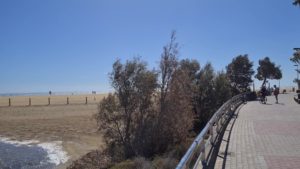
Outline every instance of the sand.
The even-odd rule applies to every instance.
[[[31,105],[34,106],[44,106],[49,104],[48,100],[50,97],[50,105],[65,105],[67,104],[67,100],[69,97],[69,104],[85,104],[87,99],[88,104],[96,104],[106,96],[108,94],[88,94],[84,95],[65,95],[37,96],[0,96],[0,106],[9,106],[9,98],[11,102],[11,106],[29,106],[30,102],[29,99],[31,99]]]
[[[92,104],[77,104],[65,105],[61,104],[46,106],[15,106],[9,107],[5,106],[0,107],[0,135],[11,139],[15,139],[20,141],[25,140],[38,140],[42,142],[62,141],[63,148],[71,159],[63,165],[60,165],[59,168],[64,168],[76,159],[92,150],[104,148],[104,143],[100,133],[97,132],[97,125],[94,116],[97,112],[97,103]],[[25,96],[13,97],[19,99]],[[40,96],[40,98],[44,98],[46,96]]]

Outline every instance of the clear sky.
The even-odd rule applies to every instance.
[[[155,67],[159,61],[162,48],[168,41],[172,30],[176,30],[178,41],[181,47],[180,58],[188,58],[197,59],[203,66],[207,61],[211,62],[217,71],[221,70],[236,56],[240,54],[248,54],[250,59],[254,62],[256,70],[259,59],[268,56],[276,63],[281,65],[283,72],[282,86],[293,86],[292,80],[297,76],[293,65],[289,60],[294,47],[300,47],[300,8],[292,5],[293,0],[180,0],[71,0],[0,0],[0,93],[15,92],[78,91],[89,91],[93,90],[104,92],[110,91],[108,74],[112,69],[112,63],[118,58],[124,61],[135,56],[140,56],[149,63],[149,68]]]

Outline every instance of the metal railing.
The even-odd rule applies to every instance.
[[[234,113],[235,109],[242,103],[243,103],[245,94],[241,94],[233,97],[225,103],[216,111],[212,117],[193,142],[189,148],[186,153],[182,158],[176,168],[177,169],[191,169],[189,168],[197,169],[206,167],[209,160],[210,153],[215,143],[217,138],[221,132],[223,128],[231,118]]]

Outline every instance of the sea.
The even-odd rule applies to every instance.
[[[69,158],[66,152],[64,152],[61,145],[62,143],[61,141],[42,143],[36,140],[16,141],[8,139],[9,138],[0,137],[0,169],[55,169],[59,165],[66,162]]]
[[[68,161],[69,158],[66,152],[63,150],[61,141],[58,141],[42,143],[36,140],[32,140],[18,141],[7,138],[0,135],[0,169],[55,169],[59,165]],[[49,92],[36,92],[32,93],[0,93],[0,96],[45,96],[49,95]],[[92,92],[52,92],[51,95],[74,95],[85,94],[89,94]]]

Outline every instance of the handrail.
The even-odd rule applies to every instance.
[[[207,155],[206,148],[213,145],[217,137],[213,135],[216,132],[218,136],[220,130],[221,130],[230,118],[234,111],[243,101],[245,94],[240,94],[233,97],[226,102],[217,110],[209,121],[195,139],[185,154],[180,161],[176,168],[177,169],[188,169],[192,165],[192,168],[199,168],[199,165],[205,166],[207,161]],[[195,159],[197,158],[195,163],[196,164],[191,164],[191,161]],[[209,133],[209,138],[205,140],[205,136],[207,136],[208,134]],[[210,144],[208,144],[204,141],[210,141]],[[214,127],[216,123],[216,129],[214,129],[215,127]],[[196,153],[200,151],[199,155],[198,154]],[[198,155],[197,157],[194,155]],[[220,125],[221,122],[221,127]]]

